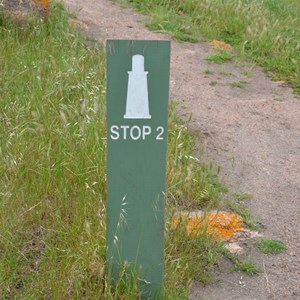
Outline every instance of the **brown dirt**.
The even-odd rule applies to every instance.
[[[271,81],[260,68],[254,68],[252,76],[248,78],[244,72],[249,70],[249,66],[230,62],[223,65],[208,64],[206,58],[213,50],[209,44],[195,44],[172,41],[171,76],[171,99],[177,100],[181,105],[179,113],[183,118],[191,113],[194,114],[190,129],[204,133],[207,147],[206,155],[222,166],[222,178],[234,191],[251,193],[254,198],[246,203],[254,217],[265,226],[264,236],[280,240],[286,244],[289,250],[276,256],[261,255],[250,245],[245,255],[256,261],[265,271],[258,276],[250,277],[237,273],[228,273],[229,262],[224,262],[223,272],[216,274],[216,278],[212,283],[205,285],[195,282],[190,295],[190,299],[300,299],[300,228],[298,219],[300,214],[300,100],[293,95],[292,90],[283,83]],[[107,38],[114,39],[170,39],[165,35],[151,32],[143,26],[144,17],[127,8],[121,8],[105,0],[64,0],[70,9],[78,12],[78,19],[88,26],[88,33],[103,44]],[[231,87],[229,83],[242,80],[248,82],[244,89]],[[207,75],[203,72],[207,69],[212,70],[215,74]],[[211,86],[210,81],[218,81],[217,85]],[[231,75],[220,74],[224,71]]]

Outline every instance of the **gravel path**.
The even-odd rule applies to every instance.
[[[280,82],[273,82],[258,68],[254,68],[252,77],[245,76],[244,72],[249,70],[249,66],[230,63],[222,65],[209,64],[205,59],[212,50],[208,44],[179,43],[172,40],[171,77],[171,98],[182,104],[179,113],[183,118],[193,112],[192,130],[204,133],[207,147],[207,156],[222,166],[222,177],[235,191],[250,193],[254,198],[246,203],[254,217],[265,226],[264,236],[284,241],[288,248],[285,253],[275,256],[262,255],[249,246],[246,254],[263,268],[264,272],[257,276],[252,277],[244,276],[238,273],[228,273],[224,262],[224,271],[216,275],[216,280],[205,286],[195,281],[189,299],[300,299],[300,228],[299,224],[300,212],[300,99],[294,96],[291,89]],[[170,39],[165,35],[151,32],[143,26],[144,17],[128,9],[121,8],[105,0],[64,0],[70,9],[78,12],[78,19],[86,25],[88,33],[101,42],[105,42],[106,38],[115,39]],[[244,88],[233,88],[229,83],[241,81],[248,81]],[[211,70],[213,74],[205,74],[205,70]],[[218,81],[215,86],[209,85],[213,81]]]

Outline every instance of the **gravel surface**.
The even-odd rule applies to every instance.
[[[264,225],[263,236],[283,241],[287,246],[287,251],[276,256],[261,255],[250,244],[245,254],[259,264],[264,271],[259,275],[250,277],[237,273],[228,272],[230,264],[224,260],[222,272],[217,273],[214,281],[207,285],[195,282],[189,299],[300,299],[300,228],[299,224],[300,210],[300,99],[294,96],[291,89],[282,82],[271,81],[258,67],[253,70],[253,76],[248,77],[243,74],[251,67],[231,62],[221,65],[209,64],[205,58],[214,50],[207,44],[195,44],[172,41],[171,76],[171,98],[179,101],[179,113],[183,119],[192,112],[191,130],[205,133],[206,155],[222,166],[222,178],[234,191],[250,193],[254,198],[246,203],[255,219]],[[86,25],[88,35],[103,43],[108,39],[171,39],[165,35],[151,32],[143,26],[144,17],[127,8],[121,8],[105,0],[64,0],[71,11],[77,11],[79,20]],[[233,88],[230,83],[243,80],[248,82],[244,88]],[[210,75],[204,74],[207,69],[215,72]],[[215,86],[209,85],[213,81],[218,81]]]

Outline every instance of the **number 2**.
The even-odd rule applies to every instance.
[[[158,134],[157,135],[156,140],[163,140],[164,138],[163,139],[164,128],[162,126],[158,126],[156,130]]]

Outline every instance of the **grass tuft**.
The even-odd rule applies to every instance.
[[[233,265],[230,270],[232,272],[242,272],[250,276],[252,276],[261,273],[262,271],[252,260],[248,260],[242,261],[240,257],[236,254],[232,254],[227,251],[225,251],[224,254],[232,263]]]
[[[261,271],[261,269],[256,266],[253,261],[249,260],[242,262],[238,260],[235,260],[234,265],[231,269],[232,272],[242,272],[248,275],[252,276],[260,273]]]
[[[223,64],[233,59],[233,55],[228,51],[223,50],[216,53],[210,54],[207,58],[207,59],[209,62],[213,62],[219,64]]]
[[[256,230],[258,231],[262,230],[262,225],[256,222],[251,215],[248,209],[243,205],[237,202],[233,201],[228,203],[228,207],[234,212],[241,216],[243,218],[243,222],[252,230]]]
[[[273,255],[281,253],[286,250],[286,246],[280,241],[273,240],[269,239],[261,238],[256,241],[255,245],[262,253],[267,254],[273,254]]]
[[[205,76],[206,75],[213,75],[214,73],[214,71],[207,69],[204,71]]]
[[[218,82],[214,80],[210,82],[209,85],[211,86],[215,86],[219,83]]]
[[[233,88],[237,88],[244,89],[247,83],[248,85],[248,82],[246,81],[236,81],[228,84]]]

